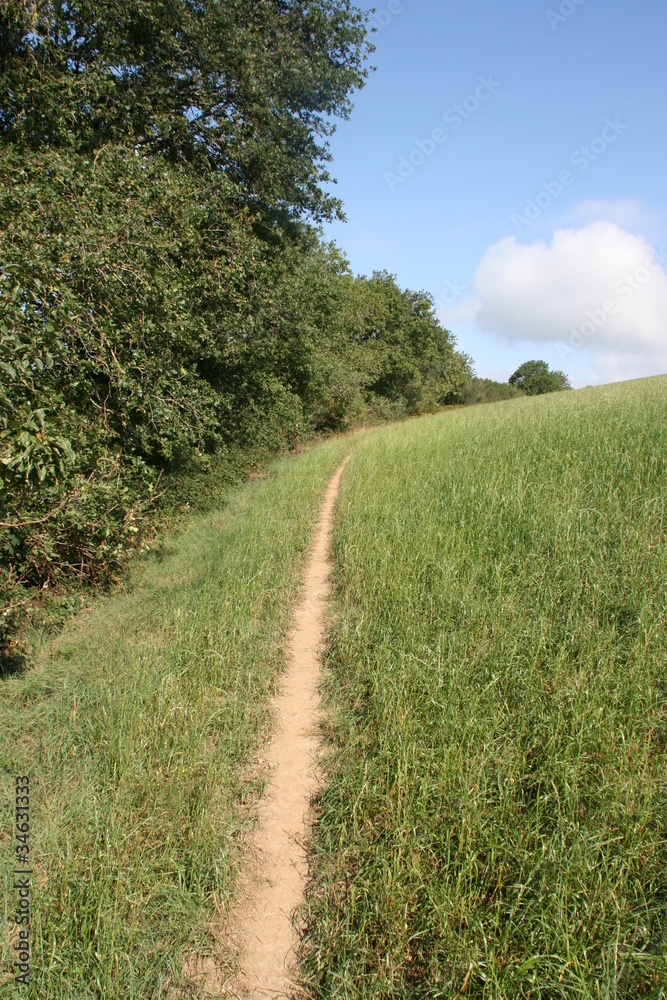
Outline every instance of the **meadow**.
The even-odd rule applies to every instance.
[[[301,969],[303,989],[312,1000],[435,998],[479,1000],[658,1000],[667,996],[667,477],[667,377],[452,410],[326,443],[273,464],[265,478],[229,488],[218,510],[194,517],[137,562],[123,590],[95,600],[54,639],[45,638],[30,669],[4,678],[0,690],[0,835],[5,888],[0,967],[11,968],[11,806],[15,773],[31,774],[32,981],[25,998],[72,1000],[202,996],[194,960],[213,953],[233,968],[225,936],[264,779],[255,757],[271,726],[271,700],[284,666],[283,645],[325,487],[345,455],[352,454],[342,480],[333,542],[334,584],[325,654],[322,788],[315,804]]]
[[[30,987],[16,987],[23,998],[70,1000],[94,998],[133,1000],[201,995],[189,957],[211,954],[236,886],[245,840],[263,780],[252,759],[270,724],[270,697],[283,667],[283,641],[325,486],[349,448],[349,440],[339,438],[299,456],[274,463],[265,479],[230,489],[223,509],[195,518],[136,566],[125,592],[97,600],[53,641],[45,642],[31,670],[5,678],[0,685],[0,858],[5,889],[0,958],[0,982],[10,993],[12,917],[18,899],[11,887],[14,775],[28,773],[31,782],[32,954]]]
[[[344,475],[334,539],[335,587],[326,659],[327,751],[324,786],[317,802],[303,952],[303,983],[313,998],[371,1000],[386,998],[629,1000],[667,997],[667,521],[667,377],[469,408],[402,423],[360,441]]]

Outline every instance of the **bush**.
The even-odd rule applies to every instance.
[[[519,389],[508,383],[500,383],[493,380],[474,377],[466,384],[461,395],[461,401],[466,405],[507,400],[522,395]]]

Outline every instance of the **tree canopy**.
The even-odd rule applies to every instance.
[[[369,49],[365,15],[347,0],[66,0],[7,0],[0,15],[0,131],[3,141],[36,149],[47,146],[93,155],[109,142],[135,146],[143,156],[159,154],[171,162],[214,166],[236,185],[236,196],[271,216],[329,218],[341,212],[340,203],[321,187],[330,178],[325,166],[330,157],[325,139],[332,131],[331,119],[349,115],[352,92],[362,86],[367,72],[363,64]]]
[[[347,0],[117,0],[27,3],[8,0],[0,13],[0,383],[0,641],[8,639],[31,590],[64,586],[72,578],[102,583],[112,578],[155,514],[160,476],[184,483],[212,462],[233,465],[235,455],[264,455],[293,446],[298,436],[341,429],[366,416],[390,418],[426,410],[457,399],[470,365],[439,323],[429,295],[402,289],[388,273],[356,278],[338,249],[324,243],[313,223],[340,214],[341,206],[327,191],[328,136],[366,77],[366,16]]]
[[[519,389],[527,395],[538,395],[561,390],[572,389],[567,374],[559,370],[550,370],[548,364],[542,360],[530,360],[520,365],[508,380],[510,385]]]

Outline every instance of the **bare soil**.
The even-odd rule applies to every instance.
[[[324,615],[329,594],[329,548],[335,503],[345,461],[329,484],[305,572],[302,597],[294,612],[293,622],[286,644],[287,667],[274,710],[274,729],[266,748],[267,788],[260,804],[257,830],[250,854],[253,863],[233,916],[231,936],[238,948],[242,975],[239,982],[225,989],[227,996],[281,1000],[299,995],[293,981],[295,953],[299,938],[292,916],[303,899],[307,862],[304,843],[308,831],[312,798],[317,789],[321,663]]]

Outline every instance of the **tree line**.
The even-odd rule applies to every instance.
[[[38,589],[60,587],[73,578],[103,583],[112,578],[154,514],[162,483],[184,481],[216,462],[218,470],[237,456],[278,452],[315,433],[344,429],[366,417],[395,418],[459,401],[472,375],[470,362],[438,321],[430,295],[403,289],[386,272],[356,278],[339,249],[323,241],[318,224],[342,216],[342,206],[327,190],[331,120],[349,115],[351,95],[364,84],[369,45],[365,15],[347,0],[120,0],[30,3],[8,0],[0,14],[0,575],[0,643],[10,645],[28,597]]]
[[[544,360],[530,360],[521,364],[509,378],[507,383],[500,383],[490,379],[473,376],[466,383],[461,393],[462,402],[467,405],[488,402],[496,402],[524,396],[540,395],[572,389],[568,376],[562,370],[552,370]]]

